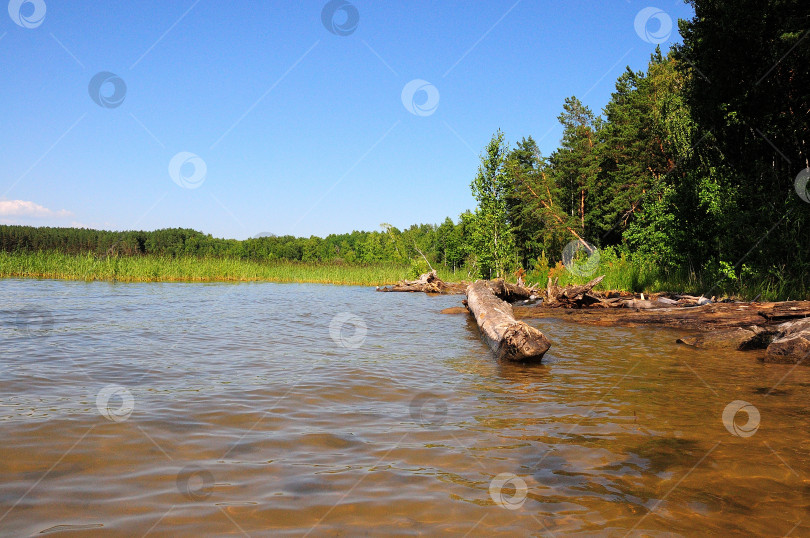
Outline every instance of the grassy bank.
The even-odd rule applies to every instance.
[[[99,258],[93,255],[69,255],[56,252],[12,253],[0,252],[0,277],[44,278],[91,281],[96,280],[134,282],[193,282],[238,281],[302,282],[355,285],[378,285],[391,284],[409,276],[410,266],[393,264],[362,264],[314,263],[279,261],[263,263],[235,259],[184,257],[163,257],[155,256]],[[453,272],[439,272],[442,279],[453,280]]]
[[[641,259],[625,256],[607,248],[600,251],[599,263],[595,266],[580,265],[580,275],[572,273],[559,261],[553,268],[543,263],[527,275],[527,281],[544,286],[549,277],[558,279],[558,284],[562,286],[569,284],[584,284],[596,276],[605,275],[604,279],[596,289],[628,291],[639,293],[675,292],[710,297],[728,297],[741,300],[776,301],[791,300],[810,300],[810,279],[798,281],[785,278],[784,274],[778,273],[763,275],[741,274],[732,270],[721,270],[694,272],[685,268],[665,269]]]
[[[388,285],[402,279],[415,277],[413,266],[388,263],[360,264],[283,261],[257,262],[228,258],[167,257],[161,256],[113,257],[102,259],[94,255],[73,255],[56,252],[16,253],[0,252],[0,277],[43,278],[91,281],[95,280],[133,282],[197,282],[234,281],[304,282],[351,285]],[[764,278],[745,278],[728,275],[697,275],[685,270],[663,270],[655,265],[616,254],[606,248],[602,253],[597,267],[585,267],[581,275],[573,274],[561,262],[552,267],[542,264],[527,275],[527,282],[544,286],[549,276],[558,279],[559,285],[582,284],[596,276],[605,274],[605,278],[597,289],[651,293],[660,292],[676,292],[719,297],[727,296],[747,300],[795,300],[810,299],[810,283],[785,281],[778,275],[770,275]],[[457,273],[438,267],[439,277],[448,282],[468,279],[467,272],[460,269]]]

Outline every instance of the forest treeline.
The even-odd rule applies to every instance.
[[[482,152],[479,168],[470,185],[478,206],[439,225],[415,225],[403,231],[384,223],[379,231],[332,235],[324,238],[266,237],[241,241],[218,239],[193,230],[173,229],[150,232],[119,232],[10,226],[0,227],[0,244],[5,251],[55,250],[100,255],[148,255],[233,257],[258,261],[278,259],[325,262],[410,262],[416,267],[428,264],[463,270],[469,277],[507,275],[522,269],[538,277],[547,275],[569,245],[586,245],[630,265],[652,267],[661,274],[677,275],[675,281],[731,289],[752,282],[762,282],[771,295],[807,295],[810,285],[810,194],[802,175],[809,168],[807,143],[810,138],[810,4],[797,0],[690,0],[696,17],[678,22],[683,43],[663,52],[658,48],[643,71],[626,70],[617,80],[610,100],[599,114],[573,96],[565,100],[558,118],[563,132],[558,149],[545,156],[528,134],[511,145],[498,130]]]
[[[356,231],[344,234],[332,234],[324,238],[313,236],[308,238],[270,235],[243,240],[217,238],[195,230],[178,228],[149,231],[105,231],[89,229],[0,225],[0,250],[7,252],[57,251],[68,254],[92,254],[99,257],[148,255],[175,257],[190,256],[204,258],[232,258],[260,262],[280,260],[311,262],[334,262],[357,263],[393,262],[406,263],[421,257],[420,251],[434,263],[452,266],[463,262],[462,258],[454,254],[457,228],[449,217],[442,226],[428,225],[414,225],[403,231],[385,224],[380,231]]]
[[[796,0],[690,0],[696,17],[678,22],[683,41],[664,54],[656,49],[645,71],[626,70],[615,83],[615,91],[599,116],[575,97],[566,98],[559,120],[564,130],[559,147],[548,157],[541,155],[531,136],[510,147],[499,130],[486,148],[472,190],[479,204],[472,218],[472,251],[485,276],[490,270],[499,274],[516,266],[530,267],[537,258],[559,259],[567,243],[588,244],[680,276],[681,280],[703,283],[708,291],[758,281],[780,294],[806,295],[810,285],[810,209],[808,145],[810,134],[810,4]]]

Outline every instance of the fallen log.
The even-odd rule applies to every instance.
[[[463,282],[455,283],[449,283],[445,282],[439,278],[435,270],[428,273],[423,274],[416,280],[403,280],[392,286],[381,287],[377,287],[375,291],[386,292],[417,292],[443,294],[464,294],[467,284]]]
[[[469,301],[462,301],[474,315],[486,341],[499,357],[519,361],[542,357],[550,345],[542,333],[518,320],[529,318],[562,318],[585,324],[608,326],[635,326],[650,325],[685,330],[694,333],[679,338],[677,342],[698,348],[715,349],[762,350],[766,352],[765,361],[810,365],[810,301],[768,302],[735,302],[728,299],[667,293],[639,296],[630,292],[592,290],[604,277],[600,277],[582,286],[559,287],[556,280],[549,279],[546,290],[507,283],[502,280],[453,283],[442,282],[433,270],[412,281],[402,280],[396,285],[377,290],[457,294],[467,293]],[[451,308],[442,313],[465,313],[466,308]],[[530,306],[538,296],[543,296],[543,305]],[[490,298],[476,301],[475,294]],[[494,302],[486,307],[482,302],[490,302]]]
[[[476,320],[483,337],[499,359],[518,362],[534,360],[540,360],[549,348],[551,344],[542,332],[521,321],[515,320],[513,313],[512,306],[497,296],[493,288],[499,288],[498,284],[479,280],[468,286],[466,290],[467,298],[467,305]]]
[[[605,275],[602,275],[583,285],[578,286],[570,285],[560,289],[556,284],[556,280],[553,284],[550,278],[547,287],[547,301],[546,306],[556,307],[577,308],[586,307],[598,303],[602,300],[589,292],[604,279]]]
[[[786,313],[784,303],[749,303],[728,302],[724,303],[713,303],[691,307],[677,306],[665,308],[645,309],[618,308],[560,309],[537,307],[515,307],[514,311],[516,319],[539,318],[559,318],[568,319],[580,323],[605,326],[637,326],[650,325],[703,332],[754,326],[775,329],[783,320]],[[810,317],[810,301],[797,301],[790,304],[788,310],[792,318]]]
[[[810,316],[807,306],[807,302],[800,301],[778,302],[770,310],[763,310],[758,313],[769,320],[781,322],[791,320],[805,318]]]

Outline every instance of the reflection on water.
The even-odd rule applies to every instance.
[[[673,344],[679,333],[664,330],[585,327],[551,319],[536,323],[554,343],[542,364],[529,366],[496,363],[480,340],[474,323],[463,316],[439,315],[441,309],[458,304],[460,297],[430,297],[420,294],[376,294],[369,288],[266,284],[121,284],[0,280],[0,350],[0,535],[191,535],[216,534],[349,535],[445,534],[452,535],[603,535],[808,534],[810,481],[808,368],[759,363],[749,355],[698,351]],[[739,411],[724,423],[724,409],[737,400],[758,417]]]

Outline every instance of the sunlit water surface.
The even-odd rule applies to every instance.
[[[362,287],[261,284],[128,284],[0,280],[0,533],[4,535],[313,535],[667,535],[810,534],[810,396],[810,369],[763,364],[750,355],[698,351],[674,344],[679,333],[666,330],[589,327],[556,320],[535,321],[554,344],[541,365],[498,364],[479,338],[474,322],[463,315],[440,315],[442,308],[459,305],[460,297],[431,297],[420,294],[381,294]],[[758,430],[741,411],[735,423],[723,422],[724,408],[739,399],[759,412]],[[494,477],[515,478],[500,489]]]

